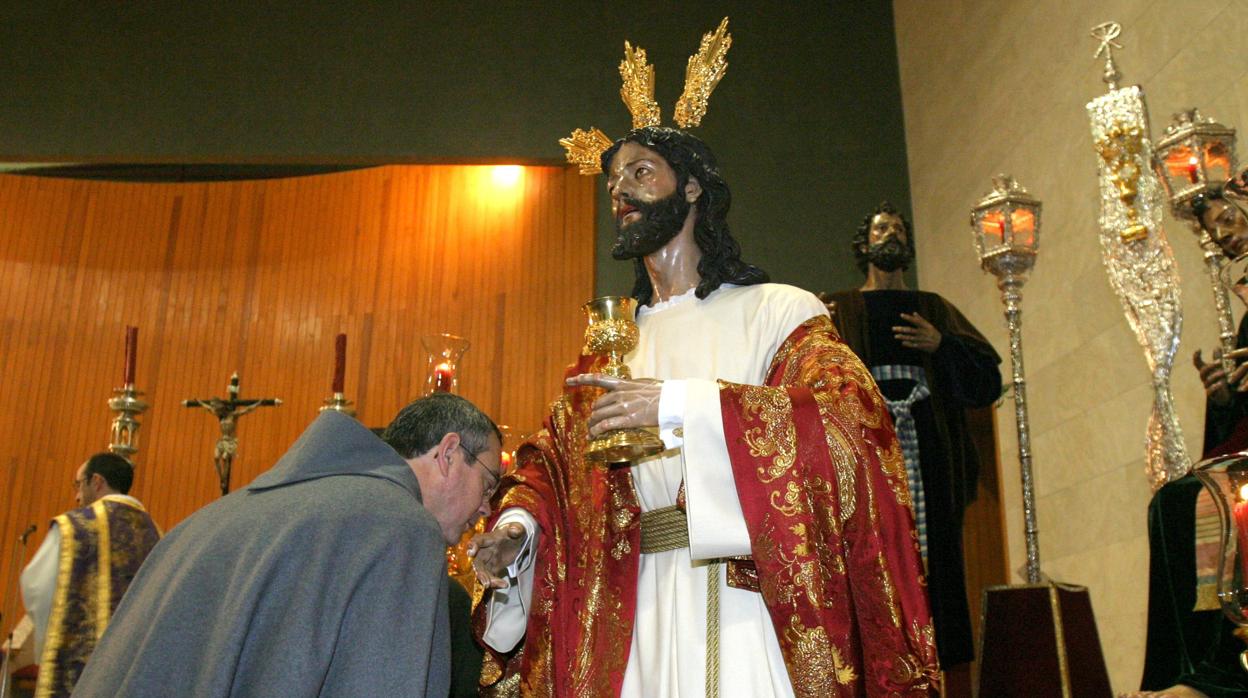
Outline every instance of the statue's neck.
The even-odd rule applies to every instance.
[[[697,246],[693,233],[693,218],[687,220],[681,231],[662,248],[644,258],[645,267],[653,289],[652,302],[662,302],[683,294],[696,287],[701,280],[698,271],[698,265],[702,257],[701,249]]]
[[[860,288],[861,291],[884,290],[904,290],[908,289],[903,273],[900,269],[889,272],[884,271],[873,265],[869,265],[865,282]]]

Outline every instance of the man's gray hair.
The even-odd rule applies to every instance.
[[[409,459],[428,451],[438,444],[446,434],[453,432],[460,435],[463,447],[473,456],[486,451],[491,433],[502,442],[502,435],[495,423],[468,400],[453,394],[438,392],[411,402],[399,412],[380,437],[405,458]]]

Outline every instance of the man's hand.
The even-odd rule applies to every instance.
[[[1228,378],[1222,367],[1222,356],[1220,348],[1215,348],[1211,362],[1204,363],[1200,349],[1193,354],[1193,364],[1198,371],[1208,399],[1216,405],[1225,406],[1230,402],[1232,386],[1235,391],[1242,392],[1248,390],[1248,363],[1238,363]],[[1227,357],[1237,362],[1248,356],[1248,348],[1235,349]]]
[[[579,374],[566,380],[568,386],[591,386],[605,389],[607,393],[594,402],[588,423],[590,437],[596,437],[607,431],[622,428],[641,428],[658,426],[658,412],[662,381],[651,379],[623,379],[601,374]]]
[[[492,531],[479,534],[472,538],[467,549],[467,555],[473,559],[473,568],[479,582],[487,589],[505,588],[508,584],[503,576],[506,570],[516,559],[523,546],[525,538],[525,530],[523,525],[512,521]]]
[[[893,326],[894,336],[903,346],[931,354],[937,350],[942,340],[942,335],[933,325],[917,313],[901,313],[900,317],[912,326]]]

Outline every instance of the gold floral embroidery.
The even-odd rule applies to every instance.
[[[496,683],[502,676],[503,670],[501,665],[497,658],[491,653],[487,652],[484,657],[481,673],[479,680],[479,684],[483,686],[490,686]],[[519,676],[517,673],[516,677],[518,680]]]
[[[884,447],[875,449],[880,462],[880,467],[891,490],[896,497],[898,503],[908,508],[912,507],[911,499],[905,471],[904,456],[898,441],[894,438],[889,440]]]
[[[770,497],[771,501],[771,506],[785,516],[790,517],[797,516],[805,507],[804,494],[801,488],[795,482],[787,482],[786,490],[782,498],[780,492],[772,492]]]
[[[884,593],[891,619],[893,623],[894,627],[901,628],[901,616],[894,586],[883,553],[881,552],[877,554],[877,572],[880,586]]]
[[[796,462],[796,428],[792,419],[792,407],[786,389],[760,386],[741,386],[740,395],[745,412],[751,415],[756,415],[765,423],[763,428],[754,427],[745,431],[744,439],[752,457],[762,459],[771,458],[771,466],[758,468],[758,476],[763,483],[769,483],[784,475]]]
[[[821,579],[817,572],[817,564],[814,560],[797,563],[797,572],[793,577],[793,585],[804,592],[810,604],[815,607],[820,607],[824,605],[821,598]]]
[[[812,359],[792,361],[785,367],[783,379],[785,385],[804,385],[817,392],[827,392],[836,396],[836,410],[848,425],[860,424],[870,429],[879,428],[883,423],[883,415],[887,414],[883,401],[868,370],[858,357],[840,339],[828,318],[820,316],[803,324],[811,331],[802,341],[802,354]]]
[[[790,527],[790,530],[794,535],[799,537],[799,542],[793,547],[792,551],[795,556],[804,556],[809,555],[809,547],[806,535],[806,526],[802,522]]]
[[[626,537],[620,537],[611,550],[611,555],[616,561],[623,559],[624,556],[631,553],[631,545],[629,541]]]
[[[785,631],[786,644],[790,647],[797,665],[805,669],[802,675],[795,678],[793,687],[798,696],[814,698],[837,694],[834,683],[845,686],[853,684],[859,679],[851,663],[846,662],[840,650],[832,643],[823,627],[808,628],[803,625],[798,614],[793,614]]]
[[[821,392],[814,395],[825,427],[825,439],[837,479],[839,521],[844,524],[856,511],[856,467],[855,450],[850,441],[832,416],[833,395]]]
[[[939,685],[940,675],[940,670],[935,658],[935,649],[934,644],[922,645],[917,646],[928,653],[928,657],[926,661],[912,654],[894,657],[889,668],[889,681],[899,685],[905,686],[915,689],[929,689]],[[932,629],[929,623],[925,630]]]

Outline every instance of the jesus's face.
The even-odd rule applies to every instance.
[[[646,256],[660,249],[676,236],[692,213],[687,193],[678,190],[678,177],[666,160],[656,152],[637,143],[626,142],[620,148],[609,163],[607,185],[617,230],[617,239],[611,254],[617,259],[627,259]]]

